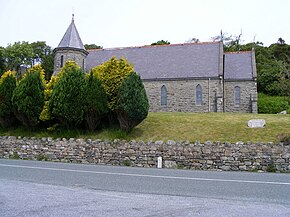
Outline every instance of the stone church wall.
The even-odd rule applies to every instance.
[[[203,80],[187,80],[153,81],[143,81],[147,94],[150,104],[150,111],[155,112],[159,111],[172,112],[217,112],[216,99],[217,94],[222,95],[222,93],[218,93],[221,91],[220,85],[220,81],[217,79],[208,80],[207,78]],[[165,84],[167,91],[167,106],[161,106],[161,87]],[[196,105],[196,86],[199,84],[202,88],[202,105]],[[210,91],[207,89],[210,88]]]
[[[230,112],[257,113],[257,91],[256,82],[252,81],[226,81],[223,86],[222,82],[218,79],[202,79],[200,80],[181,80],[159,81],[143,81],[146,90],[150,105],[150,111],[155,112],[163,111],[164,112],[223,112],[221,111]],[[196,86],[199,84],[202,88],[202,105],[196,105]],[[164,84],[167,90],[167,105],[161,105],[161,88]],[[240,106],[235,105],[235,97],[234,90],[236,86],[240,87]],[[221,101],[217,101],[219,96]],[[223,89],[224,87],[224,99],[223,96]]]
[[[225,105],[225,112],[238,112],[253,113],[257,113],[257,107],[253,104],[255,103],[252,102],[257,100],[257,89],[256,82],[252,81],[226,81],[225,84],[225,99],[224,97]],[[236,106],[234,101],[235,97],[234,90],[236,86],[240,87],[240,105]]]

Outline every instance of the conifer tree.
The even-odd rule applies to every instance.
[[[75,63],[70,61],[71,62],[67,62],[63,68],[63,72],[62,76],[58,79],[53,88],[51,96],[49,100],[49,109],[53,117],[60,121],[64,125],[69,128],[78,126],[83,121],[84,115],[84,107],[86,100],[84,93],[85,79],[85,75],[79,66]]]
[[[13,92],[16,87],[16,81],[15,72],[10,71],[6,71],[1,77],[0,82],[0,123],[2,127],[6,127],[10,126],[14,123],[16,119],[14,114],[13,113],[12,98]]]
[[[12,101],[14,108],[14,112],[17,118],[21,121],[23,125],[29,128],[34,127],[39,123],[39,117],[43,107],[44,103],[44,95],[45,83],[44,72],[40,65],[36,65],[31,68],[28,71],[20,81],[18,86],[15,89],[13,93]]]
[[[139,75],[134,71],[130,76],[125,79],[121,85],[118,91],[117,106],[116,110],[121,129],[124,129],[128,133],[136,126],[140,123],[147,117],[149,109],[149,104],[145,89],[141,79]]]
[[[85,106],[85,120],[87,127],[90,131],[92,131],[96,129],[100,123],[101,119],[104,115],[104,114],[108,112],[107,101],[106,93],[105,92],[100,81],[94,76],[92,72],[90,74],[86,76],[86,82],[84,90],[86,99]]]

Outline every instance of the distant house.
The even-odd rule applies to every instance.
[[[242,112],[257,113],[257,91],[255,54],[254,51],[224,53],[222,42],[193,43],[153,46],[147,46],[107,49],[85,50],[73,19],[57,48],[54,49],[55,57],[54,74],[57,74],[67,60],[73,60],[87,72],[92,68],[108,60],[114,56],[127,58],[129,62],[133,64],[136,72],[139,73],[143,81],[149,99],[151,111],[202,112]]]

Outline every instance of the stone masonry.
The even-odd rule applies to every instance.
[[[63,58],[63,66],[64,66],[66,61],[73,61],[77,63],[82,69],[85,69],[85,59],[87,55],[87,53],[85,50],[75,49],[76,50],[71,49],[61,48],[57,48],[56,50],[54,60],[55,58],[54,65],[54,75],[56,75],[61,69],[61,55]]]
[[[189,79],[185,80],[152,81],[143,81],[146,90],[150,105],[150,111],[155,112],[159,111],[174,112],[236,112],[257,113],[257,103],[252,99],[257,99],[256,85],[256,81],[237,81],[233,82],[229,81],[224,82],[224,87],[222,87],[223,81],[216,79],[204,79],[192,80]],[[240,106],[236,107],[234,104],[234,88],[239,85],[241,92],[241,99]],[[202,105],[196,105],[195,100],[196,87],[199,83],[202,88]],[[161,87],[165,84],[167,91],[167,106],[161,106]],[[225,93],[222,92],[224,88]]]
[[[204,143],[177,142],[170,140],[166,142],[160,141],[149,141],[146,143],[142,141],[137,142],[133,141],[128,142],[121,140],[108,141],[85,139],[69,139],[33,138],[6,136],[0,137],[0,158],[7,158],[34,160],[45,160],[57,162],[80,163],[86,163],[108,165],[122,165],[144,167],[157,167],[157,159],[160,155],[163,159],[163,167],[170,168],[179,168],[201,170],[243,171],[269,171],[290,172],[290,145],[267,143],[247,143],[239,142],[234,144],[217,142],[213,143],[209,141]]]
[[[216,112],[217,110],[216,98],[217,94],[221,95],[219,85],[220,81],[216,79],[214,80],[202,79],[200,80],[188,80],[166,81],[149,81],[151,82],[144,81],[144,84],[150,104],[150,111],[157,112],[155,111],[178,112]],[[202,88],[202,105],[196,105],[195,100],[196,87],[199,83]],[[161,106],[161,86],[165,85],[167,89],[167,106]]]
[[[225,84],[225,94],[224,92],[225,97],[224,102],[225,100],[225,112],[241,112],[254,113],[258,113],[257,106],[257,89],[256,82],[254,81],[226,81]],[[240,87],[240,97],[241,99],[240,106],[235,106],[234,101],[234,89],[236,86]]]

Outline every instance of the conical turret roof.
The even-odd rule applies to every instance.
[[[72,21],[65,33],[63,37],[58,46],[58,48],[74,48],[81,49],[85,50],[85,48],[80,37],[78,32],[74,23],[74,14],[72,20]]]

